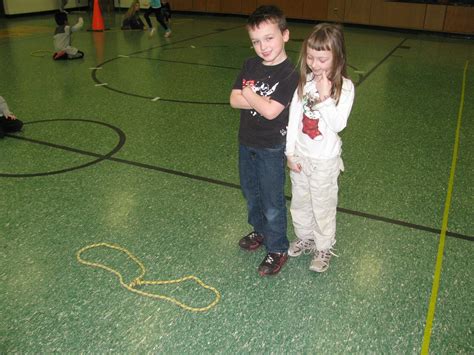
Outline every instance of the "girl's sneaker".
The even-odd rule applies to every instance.
[[[314,251],[315,249],[315,242],[312,240],[307,240],[297,239],[297,240],[291,243],[288,251],[288,255],[295,257],[300,256],[303,252],[308,251]]]
[[[320,273],[325,271],[328,269],[330,260],[332,256],[332,255],[337,256],[337,255],[332,252],[330,248],[326,250],[318,251],[316,249],[314,256],[312,260],[309,268],[311,271],[320,272]]]

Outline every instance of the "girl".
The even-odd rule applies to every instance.
[[[291,243],[288,254],[295,257],[306,251],[315,252],[309,269],[318,272],[327,271],[332,254],[331,250],[335,243],[337,198],[338,190],[337,180],[340,172],[344,169],[341,157],[341,140],[338,133],[345,128],[354,99],[354,85],[346,76],[346,53],[342,28],[338,25],[322,23],[314,27],[313,31],[304,42],[300,53],[299,68],[300,80],[291,103],[286,148],[287,159],[292,185],[292,199],[290,208],[297,240]]]
[[[171,30],[167,25],[163,16],[162,9],[163,4],[168,1],[154,0],[149,0],[149,7],[146,11],[144,15],[146,21],[150,31],[150,36],[154,35],[155,30],[152,25],[150,18],[150,14],[155,14],[157,20],[160,24],[165,30],[165,37],[169,37],[171,34]]]
[[[133,0],[130,7],[126,13],[124,17],[122,25],[122,29],[136,29],[143,30],[144,28],[144,24],[142,20],[139,15],[140,8],[140,4],[139,0]]]

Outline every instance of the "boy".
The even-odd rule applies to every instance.
[[[285,17],[280,9],[275,6],[260,6],[249,17],[247,27],[250,39],[257,56],[246,60],[242,69],[234,84],[230,99],[231,107],[240,109],[239,148],[239,168],[241,188],[248,207],[248,221],[254,230],[238,242],[242,249],[252,251],[265,244],[267,255],[258,267],[259,274],[263,276],[277,274],[285,263],[288,257],[287,251],[289,243],[286,235],[287,223],[286,217],[287,213],[284,193],[285,175],[285,144],[290,102],[298,82],[298,76],[286,54],[285,43],[290,39]]]
[[[76,48],[71,46],[71,36],[72,32],[75,32],[82,28],[83,24],[83,20],[81,16],[76,25],[72,26],[72,27],[68,25],[68,18],[66,12],[57,12],[55,15],[55,20],[58,26],[56,28],[54,36],[54,42],[55,52],[53,56],[53,60],[78,59],[84,57],[84,53]]]
[[[23,125],[22,121],[16,118],[16,117],[9,109],[7,104],[5,100],[0,95],[0,139],[5,137],[5,133],[14,132],[20,131]]]

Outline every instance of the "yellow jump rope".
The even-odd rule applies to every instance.
[[[198,278],[192,275],[173,280],[143,280],[146,270],[144,266],[139,259],[126,249],[120,246],[106,243],[95,243],[81,248],[76,254],[77,261],[82,264],[93,267],[100,268],[115,274],[118,278],[121,285],[128,290],[142,296],[153,298],[170,302],[188,311],[195,312],[202,312],[207,311],[216,305],[219,301],[221,297],[220,292],[215,288],[206,284]],[[192,280],[205,289],[212,291],[215,295],[215,300],[204,307],[192,307],[181,302],[174,298],[158,294],[143,291],[136,288],[140,286],[155,285],[177,284],[188,280]],[[138,265],[141,271],[139,276],[128,284],[124,280],[120,272],[100,263],[88,261],[81,257],[82,253],[88,250],[101,247],[105,247],[119,251],[125,254]]]
[[[54,52],[50,50],[37,50],[30,53],[30,55],[34,57],[39,57],[52,56]]]

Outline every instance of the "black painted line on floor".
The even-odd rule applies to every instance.
[[[344,208],[339,208],[338,206],[337,210],[343,213],[353,215],[383,222],[387,223],[401,226],[432,233],[439,235],[442,230],[429,227],[425,226],[403,221],[375,215],[363,212],[351,210]],[[446,234],[452,237],[469,241],[474,241],[474,236],[464,235],[459,233],[453,232],[448,231]]]
[[[101,125],[111,129],[118,135],[118,142],[113,149],[105,154],[97,154],[82,150],[39,140],[8,134],[12,138],[24,140],[40,145],[47,146],[85,155],[93,156],[98,159],[81,164],[62,169],[44,172],[30,173],[14,173],[10,174],[4,173],[0,173],[0,177],[12,177],[16,178],[23,177],[34,177],[52,175],[60,174],[85,168],[103,161],[117,153],[122,148],[125,143],[126,139],[125,133],[117,127],[107,123],[92,120],[82,119],[52,119],[48,120],[41,120],[24,123],[27,124],[34,124],[46,122],[83,122]]]
[[[136,162],[120,158],[103,156],[104,155],[51,143],[18,136],[7,134],[8,136],[23,140],[30,141],[37,144],[43,144],[47,146],[90,156],[101,158],[112,161],[151,170],[204,182],[210,183],[216,185],[232,188],[240,190],[240,185],[228,182],[192,174],[139,162]],[[358,211],[356,211],[340,207],[336,207],[338,212],[382,222],[423,231],[439,235],[441,231],[438,229],[385,217]],[[446,235],[455,238],[474,242],[474,236],[464,235],[459,233],[447,231]],[[286,200],[291,200],[291,196],[285,196]]]
[[[179,176],[195,180],[211,183],[217,185],[238,189],[240,189],[240,185],[219,180],[187,173],[171,169],[156,166],[144,163],[136,162],[114,157],[112,157],[107,160],[109,160],[146,169],[163,172],[172,175]]]
[[[372,73],[394,53],[397,49],[401,48],[404,42],[408,40],[408,38],[405,38],[395,47],[380,61],[371,69],[367,72],[367,74],[362,76],[361,80],[355,84],[355,87],[357,87],[363,83]]]

